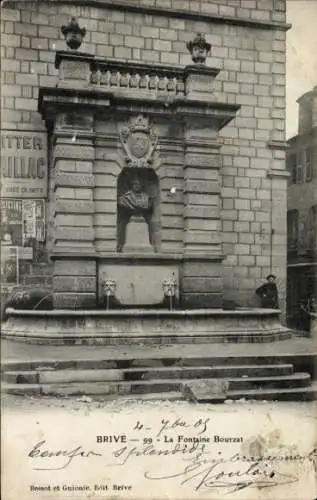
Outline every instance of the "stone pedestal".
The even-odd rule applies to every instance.
[[[90,82],[91,68],[91,64],[94,58],[91,54],[68,52],[66,51],[57,52],[57,56],[55,62],[55,66],[59,71],[58,87],[65,88],[88,88]]]
[[[124,245],[123,252],[132,253],[144,253],[155,252],[149,240],[149,236],[148,227],[145,221],[142,217],[133,216],[129,222],[127,226],[126,233],[126,244]]]
[[[200,100],[205,100],[209,101],[211,97],[213,90],[213,82],[220,71],[218,68],[214,68],[208,67],[204,65],[197,65],[193,64],[186,67],[184,72],[185,74],[185,94],[187,99]]]

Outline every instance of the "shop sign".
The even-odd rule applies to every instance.
[[[47,134],[44,132],[38,132],[5,130],[1,132],[1,198],[45,198],[47,194],[48,171],[47,162]]]

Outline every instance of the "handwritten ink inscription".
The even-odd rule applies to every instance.
[[[192,492],[221,492],[225,494],[233,494],[242,490],[257,488],[270,488],[294,484],[299,481],[300,468],[307,463],[313,466],[317,456],[316,448],[307,454],[297,454],[288,446],[280,445],[278,451],[262,449],[253,456],[245,453],[245,438],[241,435],[227,435],[216,432],[210,418],[188,419],[178,417],[173,419],[161,418],[158,423],[150,425],[140,420],[135,421],[125,428],[125,433],[99,433],[92,437],[90,446],[79,443],[72,447],[54,447],[44,439],[34,444],[27,453],[34,471],[52,471],[75,468],[84,461],[85,466],[100,467],[107,471],[107,481],[103,481],[98,484],[54,485],[60,490],[77,491],[118,492],[125,493],[133,490],[133,486],[125,482],[113,481],[114,477],[125,477],[128,471],[135,470],[140,476],[139,481],[148,483],[149,487],[166,484],[167,490],[172,485],[188,489]],[[48,488],[44,485],[40,486],[32,485],[33,491],[37,488]]]

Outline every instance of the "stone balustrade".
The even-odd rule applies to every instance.
[[[154,98],[181,98],[205,100],[209,101],[213,91],[213,81],[220,70],[202,65],[174,66],[120,60],[109,58],[99,58],[92,55],[73,51],[60,51],[56,53],[55,66],[59,71],[58,87],[66,87],[74,89],[97,89],[120,94]]]
[[[185,88],[184,77],[185,79],[183,68],[175,68],[134,63],[130,62],[120,62],[111,60],[103,61],[95,61],[91,63],[91,68],[90,83],[101,88],[114,91],[122,91],[129,90],[133,92],[139,91],[144,92],[149,92],[157,96],[184,96]]]

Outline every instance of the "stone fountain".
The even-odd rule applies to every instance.
[[[49,228],[48,240],[54,265],[53,286],[53,309],[49,311],[7,310],[8,319],[3,327],[3,335],[8,338],[33,343],[50,345],[107,344],[206,344],[234,342],[269,342],[290,338],[292,332],[280,324],[278,310],[228,308],[224,302],[221,224],[221,159],[219,133],[237,114],[239,106],[212,100],[214,84],[220,70],[205,64],[211,47],[201,34],[187,44],[194,64],[184,67],[119,61],[76,51],[86,33],[74,19],[63,30],[69,50],[57,52],[55,61],[59,74],[55,87],[40,87],[38,108],[46,124],[50,140]]]
[[[69,50],[56,52],[56,67],[59,71],[57,86],[39,90],[39,109],[47,126],[51,147],[49,211],[53,229],[47,237],[52,247],[51,257],[54,262],[53,293],[53,311],[10,311],[4,334],[38,341],[58,343],[71,339],[75,342],[138,342],[141,338],[149,342],[206,342],[224,339],[239,341],[254,339],[258,341],[288,336],[289,332],[279,324],[277,311],[247,310],[223,311],[222,249],[220,208],[221,160],[218,132],[236,116],[239,106],[213,101],[213,86],[220,69],[205,65],[211,46],[200,33],[187,46],[194,64],[184,67],[118,62],[77,51],[86,32],[74,18],[62,30]]]

